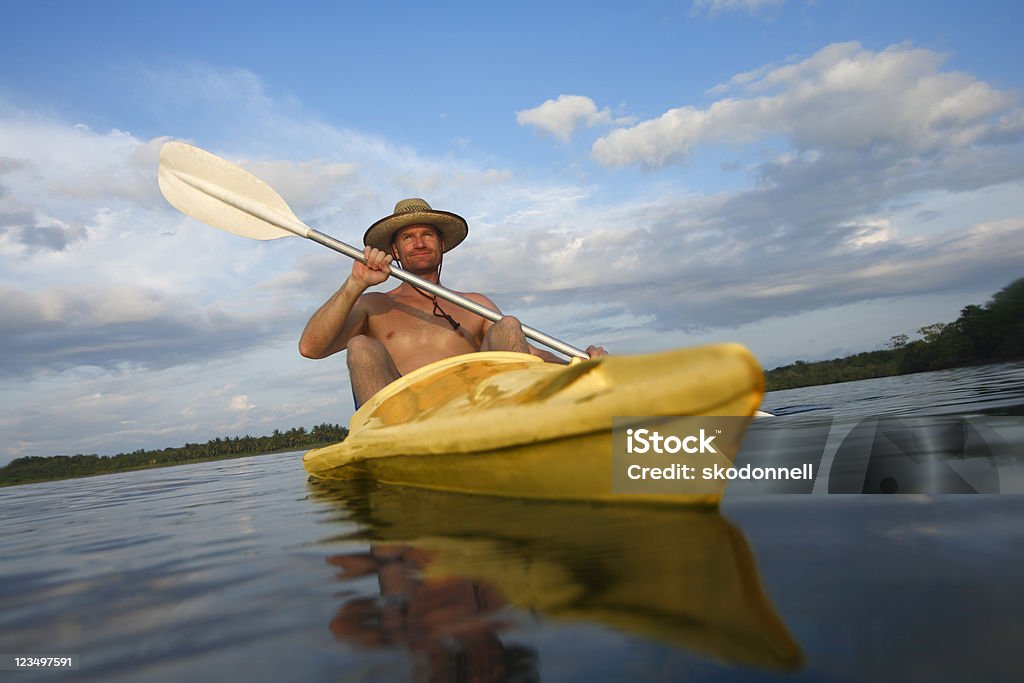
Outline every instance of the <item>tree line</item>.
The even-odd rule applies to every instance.
[[[998,292],[984,305],[970,305],[962,309],[958,319],[950,323],[935,323],[918,329],[920,338],[912,341],[907,333],[891,337],[887,349],[861,353],[843,358],[816,362],[797,361],[793,364],[773,369],[766,373],[766,387],[768,391],[952,368],[976,364],[1008,361],[1024,358],[1024,278],[1020,278]]]
[[[86,455],[31,456],[15,459],[0,470],[0,486],[56,480],[187,463],[280,452],[324,445],[341,441],[348,435],[348,428],[339,425],[324,423],[307,430],[303,426],[285,431],[275,430],[272,435],[256,437],[250,436],[219,437],[203,443],[187,443],[183,446],[152,450],[137,450],[112,456]]]

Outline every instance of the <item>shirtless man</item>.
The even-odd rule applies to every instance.
[[[433,361],[469,352],[494,350],[528,352],[550,362],[566,362],[557,356],[528,344],[519,321],[507,315],[495,323],[447,302],[443,304],[435,297],[404,282],[392,291],[364,293],[367,288],[384,282],[390,275],[390,264],[397,259],[405,270],[439,285],[443,254],[461,243],[469,231],[465,220],[456,214],[434,210],[422,199],[405,199],[396,205],[394,214],[374,223],[364,235],[366,264],[356,261],[343,286],[310,318],[299,342],[299,352],[307,358],[324,358],[345,349],[357,407],[395,379]],[[467,298],[500,312],[491,300],[479,293],[462,293]],[[603,347],[589,346],[586,352],[592,357],[607,355]]]

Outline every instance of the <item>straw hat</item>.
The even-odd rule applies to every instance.
[[[395,206],[394,213],[373,223],[364,235],[364,244],[386,252],[390,252],[393,235],[399,230],[412,225],[426,224],[434,226],[440,233],[443,239],[445,252],[450,251],[464,240],[468,233],[468,226],[465,219],[453,213],[443,211],[433,210],[425,200],[418,198],[410,198],[399,201]]]

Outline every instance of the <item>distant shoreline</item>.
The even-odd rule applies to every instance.
[[[766,391],[773,391],[908,374],[1013,361],[1024,358],[1024,278],[1020,278],[997,293],[983,306],[971,305],[962,309],[960,317],[952,323],[936,323],[922,327],[917,332],[922,338],[912,342],[907,334],[900,334],[891,338],[887,349],[860,353],[842,358],[813,362],[797,361],[792,364],[772,369],[765,373]]]
[[[784,366],[765,372],[766,379],[765,392],[779,391],[829,385],[834,384],[880,378],[905,376],[927,372],[936,372],[942,370],[975,367],[981,367],[1019,361],[1024,359],[996,359],[991,361],[983,362],[967,363],[946,368],[918,370],[910,372],[898,372],[874,374],[866,374],[862,376],[845,376],[825,381],[816,381],[806,384],[797,384],[781,386],[781,381],[771,379],[770,375],[778,370],[788,369],[795,366]],[[832,364],[847,360],[863,354],[857,354],[844,358],[811,362],[798,362],[803,368],[812,369],[808,366],[826,365]]]
[[[188,444],[180,447],[157,450],[141,450],[109,456],[85,455],[40,457],[36,456],[15,459],[0,469],[0,487],[46,482],[199,463],[275,454],[321,447],[342,441],[348,435],[348,429],[339,425],[320,424],[307,431],[303,427],[283,432],[277,430],[270,436],[217,438],[202,444]]]
[[[324,447],[332,444],[325,442],[292,449],[292,448],[260,453],[232,454],[206,457],[192,460],[169,462],[160,462],[153,464],[141,465],[123,469],[85,474],[79,474],[36,480],[11,482],[0,480],[0,488],[15,486],[94,477],[131,472],[166,468],[194,464],[214,462],[279,454],[294,451],[300,451]]]

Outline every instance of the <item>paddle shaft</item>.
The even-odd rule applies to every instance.
[[[172,179],[191,189],[173,205],[186,214],[222,229],[262,240],[285,236],[278,229],[315,242],[363,263],[368,261],[361,251],[305,224],[295,216],[280,197],[262,181],[214,156],[187,145],[182,145],[208,164],[226,167],[235,174],[241,174],[248,193],[228,188],[199,174],[171,168],[166,169],[168,182]],[[443,287],[428,282],[408,271],[392,266],[390,273],[400,280],[473,312],[493,322],[498,322],[502,314]],[[213,201],[216,207],[229,207],[258,220],[256,234],[243,232],[232,227],[232,221],[219,215],[219,211],[196,213],[191,203],[197,196]],[[524,325],[521,330],[526,337],[567,355],[588,358],[587,352]],[[280,201],[281,205],[275,208],[251,196],[251,183],[258,183],[259,191]],[[190,194],[198,190],[198,195]]]
[[[502,314],[441,286],[425,280],[396,266],[391,266],[391,275],[418,288],[435,295],[494,322],[502,318]],[[575,356],[585,359],[589,357],[587,353],[555,338],[526,325],[521,325],[525,336],[569,356]],[[363,252],[330,236],[309,227],[306,238],[332,249],[361,262],[366,262]]]

